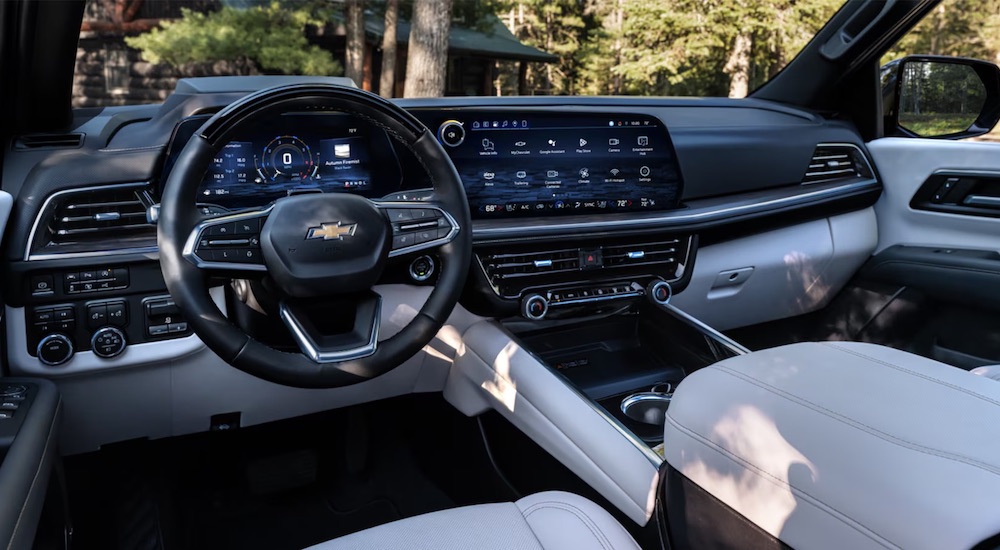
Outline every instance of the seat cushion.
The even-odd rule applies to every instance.
[[[769,533],[794,548],[969,548],[1000,531],[1000,384],[941,363],[882,346],[857,343],[806,343],[779,347],[729,359],[695,372],[681,383],[674,394],[665,427],[665,456],[671,467]]]
[[[640,548],[629,533],[605,510],[585,498],[565,492],[550,491],[531,495],[516,502],[476,505],[435,512],[393,522],[313,546],[310,550],[394,550],[464,550],[469,549],[492,550],[603,550],[636,549]]]

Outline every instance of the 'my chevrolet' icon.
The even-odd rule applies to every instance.
[[[349,224],[343,225],[339,222],[323,223],[317,227],[310,227],[305,238],[307,240],[318,239],[322,238],[324,241],[337,239],[342,240],[348,236],[354,236],[357,224]]]

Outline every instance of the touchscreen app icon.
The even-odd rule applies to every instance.
[[[639,146],[647,146],[648,144],[648,136],[638,136],[637,141]]]
[[[483,138],[482,142],[482,146],[484,151],[495,151],[495,146],[494,144],[491,140]]]
[[[610,138],[609,141],[609,146],[617,146],[620,144],[620,140],[617,138]]]
[[[554,178],[558,177],[559,173],[558,171],[554,170],[548,170],[547,173],[547,177],[550,178]]]
[[[516,177],[520,179],[523,179],[527,177],[526,171],[519,171],[517,172],[516,173]]]

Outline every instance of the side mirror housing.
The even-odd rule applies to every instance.
[[[958,139],[982,135],[990,132],[1000,119],[1000,67],[990,62],[972,59],[941,56],[918,55],[906,57],[883,66],[881,70],[884,120],[886,135],[929,138]]]

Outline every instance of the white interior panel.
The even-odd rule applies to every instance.
[[[1000,145],[988,143],[907,138],[884,138],[868,143],[867,148],[873,159],[884,186],[883,194],[875,206],[879,229],[878,252],[893,245],[940,246],[1000,250],[1000,218],[977,217],[910,209],[909,203],[919,188],[932,173],[943,170],[961,172],[994,173],[1000,178]]]
[[[463,335],[464,346],[457,356],[444,392],[445,398],[463,413],[470,415],[478,414],[490,408],[495,409],[515,426],[599,492],[621,511],[640,525],[645,525],[654,511],[660,457],[560,377],[522,348],[495,322],[485,321],[474,325]]]
[[[716,329],[725,330],[803,314],[823,307],[844,285],[870,255],[876,244],[877,226],[873,209],[868,209],[809,222],[699,248],[691,281],[687,288],[674,296],[672,303]]]

